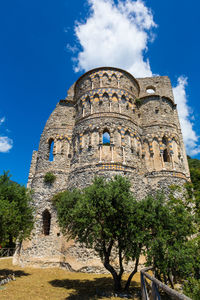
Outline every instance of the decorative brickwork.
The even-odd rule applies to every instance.
[[[90,184],[95,175],[109,178],[117,174],[128,177],[131,183],[133,191],[138,200],[158,189],[164,189],[167,193],[171,184],[183,185],[190,177],[176,106],[174,102],[170,80],[167,76],[162,77],[142,78],[136,79],[130,74],[125,71],[116,68],[102,67],[90,71],[81,76],[69,90],[66,99],[60,100],[47,122],[41,137],[38,151],[34,151],[29,176],[28,185],[34,192],[33,197],[35,208],[35,228],[30,241],[24,241],[15,253],[14,262],[24,265],[41,266],[63,266],[78,270],[88,269],[93,270],[101,269],[101,262],[96,257],[93,251],[86,250],[72,241],[67,242],[63,237],[56,222],[56,212],[51,202],[52,196],[60,191],[75,187],[82,188]],[[44,176],[48,171],[56,175],[56,180],[52,184],[44,183]],[[52,153],[50,154],[51,145],[53,145]],[[51,154],[53,158],[51,162],[49,159]],[[105,139],[107,134],[108,143]]]

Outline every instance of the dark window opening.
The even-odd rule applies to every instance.
[[[126,97],[123,95],[121,98],[122,103],[125,104],[126,102]]]
[[[50,233],[51,217],[51,215],[47,209],[43,212],[42,216],[43,220],[43,234],[45,235],[49,235]]]
[[[163,154],[163,158],[164,162],[170,162],[170,156],[168,152],[168,149],[164,149]]]
[[[162,139],[162,143],[166,146],[167,146],[167,140],[164,136]]]
[[[103,145],[110,145],[110,134],[108,130],[104,130],[102,139],[103,141]]]
[[[49,161],[53,161],[54,159],[54,155],[53,151],[54,147],[54,142],[51,138],[51,140],[49,140]]]

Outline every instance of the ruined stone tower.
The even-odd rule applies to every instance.
[[[60,191],[73,187],[82,188],[91,183],[95,175],[110,177],[116,174],[127,176],[130,180],[135,195],[139,200],[153,190],[160,189],[165,189],[172,184],[183,185],[190,177],[176,106],[174,100],[170,81],[168,77],[135,78],[127,72],[118,68],[102,67],[91,70],[80,77],[68,91],[67,97],[59,102],[47,122],[41,137],[38,151],[34,151],[27,186],[34,190],[33,198],[36,212],[35,228],[31,240],[23,242],[20,251],[16,252],[14,259],[15,263],[27,264],[37,266],[49,266],[70,265],[75,269],[81,269],[88,265],[97,266],[99,262],[94,257],[89,250],[83,249],[72,241],[68,242],[63,238],[56,222],[56,212],[51,202],[52,196]],[[56,177],[55,183],[49,184],[44,182],[44,177],[47,172],[52,172]]]

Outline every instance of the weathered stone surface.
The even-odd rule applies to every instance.
[[[162,188],[168,194],[170,185],[183,185],[190,177],[176,106],[174,100],[170,81],[168,76],[136,79],[125,71],[115,68],[104,67],[92,70],[83,75],[69,90],[66,99],[60,100],[47,122],[41,137],[38,151],[34,151],[27,185],[34,191],[33,198],[35,209],[35,227],[30,241],[24,241],[17,250],[14,257],[14,263],[39,267],[60,266],[71,270],[93,272],[101,272],[105,271],[100,260],[92,250],[85,249],[78,244],[63,237],[57,223],[56,212],[51,202],[52,196],[60,191],[74,187],[83,188],[91,183],[94,176],[103,176],[107,178],[120,174],[129,178],[135,195],[138,200],[155,191]],[[44,177],[47,172],[51,172],[57,176],[53,184],[44,184]],[[106,132],[109,137],[109,143],[105,144],[103,137]],[[44,220],[44,211],[49,212],[50,220]],[[52,149],[53,161],[49,160],[51,147]],[[45,236],[44,226],[49,226],[46,230]],[[131,264],[126,269],[131,269]]]

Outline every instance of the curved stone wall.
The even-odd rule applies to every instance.
[[[89,256],[85,262],[82,257],[83,250],[77,245],[73,245],[73,241],[66,242],[61,233],[57,223],[56,213],[51,201],[54,194],[73,187],[83,188],[91,183],[95,176],[103,176],[107,178],[120,174],[129,178],[134,194],[138,200],[159,189],[164,189],[168,194],[170,185],[174,184],[183,185],[190,177],[177,111],[174,103],[171,85],[168,77],[135,78],[126,71],[115,68],[107,67],[92,70],[81,76],[69,90],[67,97],[59,102],[49,118],[42,133],[38,151],[34,151],[29,176],[28,186],[34,190],[33,199],[35,207],[35,226],[31,241],[23,242],[19,252],[15,257],[15,262],[37,266],[77,266],[78,259],[79,269],[87,267]],[[52,185],[44,182],[46,172],[52,172],[57,178]],[[49,222],[49,231],[43,228]],[[94,263],[95,256],[93,252],[91,259]],[[44,215],[49,216],[48,220],[44,220]]]

